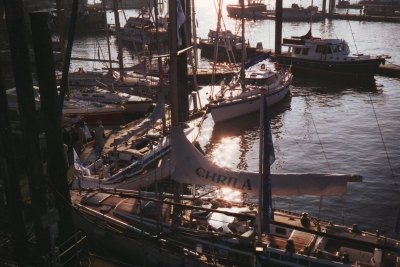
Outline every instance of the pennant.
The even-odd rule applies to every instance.
[[[83,176],[90,176],[90,170],[86,168],[80,160],[75,150],[75,148],[73,148],[74,160],[74,166],[77,171],[83,171],[81,172],[85,175]]]
[[[185,21],[185,17],[181,4],[179,0],[176,1],[177,15],[177,28],[178,44],[179,46],[182,45],[182,40],[180,28],[184,22]]]

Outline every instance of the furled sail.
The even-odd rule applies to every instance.
[[[151,114],[140,123],[140,124],[136,125],[130,129],[120,136],[116,137],[114,140],[114,145],[118,145],[124,142],[124,141],[128,141],[131,137],[154,124],[155,122],[161,118],[164,112],[165,106],[164,102],[164,98],[162,94],[159,94],[156,106]]]
[[[171,137],[172,153],[172,173],[171,178],[182,183],[214,186],[223,187],[228,187],[248,193],[254,194],[258,194],[259,182],[259,173],[243,171],[235,171],[220,167],[200,153],[188,140],[180,128],[177,127],[172,129]],[[271,181],[272,195],[301,195],[334,196],[342,196],[346,194],[348,175],[338,174],[308,174],[271,174]]]

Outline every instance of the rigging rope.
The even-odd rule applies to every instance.
[[[356,48],[357,53],[358,55],[358,50],[354,36],[354,34],[351,27],[350,21],[348,21],[348,22],[351,32],[353,39],[354,44]]]
[[[315,121],[314,123],[313,117],[311,113],[309,113],[311,117],[311,119],[313,123],[318,139],[321,147],[324,154],[325,159],[328,165],[328,166],[330,173],[332,173],[329,162],[327,159],[326,154],[323,147],[322,143],[320,139],[318,131],[315,125]]]
[[[369,96],[371,104],[374,114],[379,131],[384,149],[385,151],[386,157],[388,161],[392,176],[394,183],[396,187],[397,192],[399,196],[399,200],[400,198],[400,193],[396,180],[390,160],[388,152],[386,147],[381,129],[377,116],[376,111],[373,104],[372,98],[370,93],[369,92]],[[399,206],[400,208],[400,205]]]

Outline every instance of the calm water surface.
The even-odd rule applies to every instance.
[[[365,179],[360,183],[349,183],[346,197],[326,197],[322,200],[321,217],[348,224],[356,223],[366,229],[385,229],[389,232],[393,231],[400,202],[400,195],[398,186],[400,171],[400,116],[399,112],[400,96],[400,80],[376,75],[375,83],[326,81],[317,77],[295,77],[291,89],[291,94],[283,102],[270,109],[274,146],[277,160],[272,167],[272,173],[341,173],[362,175]],[[255,113],[236,120],[215,125],[210,115],[204,123],[200,144],[206,155],[220,165],[235,169],[258,171],[259,121],[259,114]],[[392,56],[386,63],[400,64],[399,47],[400,37],[393,33],[398,31],[400,25],[391,23],[382,23],[347,21],[325,21],[312,24],[313,35],[319,37],[343,38],[349,43],[351,51],[360,53],[377,54],[387,54]],[[261,41],[265,48],[274,48],[275,21],[264,21],[246,21],[246,37],[253,45]],[[305,211],[315,216],[319,214],[320,197],[302,197],[280,196],[275,198],[275,207],[300,212]],[[208,30],[216,28],[216,19],[200,19],[213,17],[215,10],[209,7],[213,1],[195,1],[199,10],[196,15],[199,19],[198,36],[206,37]],[[309,23],[294,23],[283,22],[282,37],[305,35],[310,27]],[[236,31],[238,22],[225,16],[224,21],[227,28]],[[294,1],[284,1],[282,6],[287,7]],[[302,6],[308,6],[312,2],[301,1]],[[237,1],[227,1],[232,4]]]

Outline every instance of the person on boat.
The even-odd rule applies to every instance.
[[[101,152],[104,146],[105,142],[105,133],[103,125],[102,127],[102,123],[99,119],[96,123],[96,127],[94,128],[95,138],[95,144],[98,154],[99,158],[101,156]]]
[[[81,119],[79,115],[75,114],[74,113],[71,119],[71,123],[73,124],[77,124]]]
[[[71,141],[73,149],[75,149],[78,155],[80,152],[79,147],[78,142],[79,144],[79,137],[76,127],[77,129],[76,125],[73,125],[71,128]]]
[[[78,153],[80,153],[84,150],[85,146],[84,147],[85,139],[85,135],[82,127],[78,124],[76,124],[75,127],[76,131],[78,135]]]

